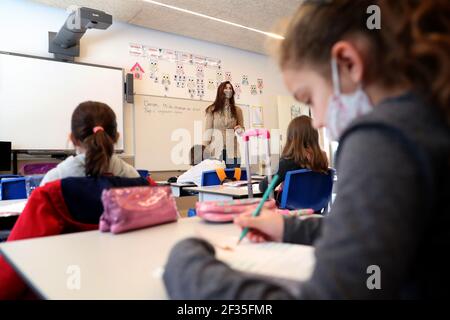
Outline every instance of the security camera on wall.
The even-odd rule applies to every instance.
[[[56,59],[67,61],[74,61],[74,57],[78,57],[80,50],[80,40],[87,30],[88,29],[97,29],[106,30],[112,23],[112,16],[102,11],[84,7],[71,7],[71,13],[58,33],[54,32],[49,32],[49,52],[54,53]]]

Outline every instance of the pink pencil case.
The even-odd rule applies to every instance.
[[[234,217],[237,215],[254,210],[256,209],[261,199],[253,198],[255,199],[249,199],[226,201],[214,201],[196,202],[196,211],[197,215],[205,220],[213,222],[229,222],[233,221]],[[265,202],[264,208],[272,209],[276,207],[276,202],[272,199]]]
[[[102,196],[104,211],[100,219],[99,230],[103,232],[111,232],[115,234],[169,222],[176,221],[179,215],[177,210],[175,201],[171,193],[171,188],[167,186],[159,186],[157,187],[136,187],[116,188],[103,191]]]

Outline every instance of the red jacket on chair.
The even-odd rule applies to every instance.
[[[143,178],[132,178],[102,177],[100,178],[69,178],[50,182],[45,185],[34,190],[10,234],[7,241],[12,241],[68,233],[86,231],[98,229],[98,222],[103,210],[100,198],[101,192],[104,188],[137,185],[146,185],[150,184]],[[6,300],[28,298],[35,297],[32,292],[21,278],[4,258],[0,255],[0,300]]]

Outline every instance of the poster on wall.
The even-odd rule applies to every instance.
[[[184,52],[179,51],[175,51],[176,59],[178,63],[182,63],[191,64],[193,63],[192,54]]]
[[[168,49],[161,49],[161,54],[160,59],[167,60],[165,61],[175,62],[177,59],[176,53],[174,50]]]
[[[129,46],[129,54],[136,57],[144,57],[144,49],[142,45],[130,43]]]
[[[193,57],[193,62],[194,64],[199,65],[206,66],[206,57],[199,55],[194,54],[192,55]]]
[[[161,55],[161,51],[160,49],[155,47],[151,47],[145,46],[144,49],[146,58],[147,57],[153,59],[159,59]]]
[[[211,68],[220,68],[221,64],[221,60],[219,59],[214,58],[206,57],[206,67]]]
[[[250,114],[251,122],[251,126],[254,127],[262,127],[264,126],[263,115],[263,110],[262,106],[251,106]]]

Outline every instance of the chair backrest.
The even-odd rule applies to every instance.
[[[215,170],[211,170],[209,171],[205,171],[202,173],[202,177],[201,186],[207,186],[220,185],[221,183],[216,171]],[[235,173],[235,169],[233,168],[231,169],[225,169],[225,173],[227,177],[227,178],[231,179],[233,178]],[[247,180],[247,176],[246,171],[247,170],[241,169],[241,174],[240,181],[245,180]]]
[[[280,208],[292,210],[297,209],[305,209],[310,208],[317,212],[320,211],[327,206],[331,198],[335,170],[330,168],[327,174],[319,173],[307,169],[303,169],[287,172],[283,188],[281,199]]]
[[[0,199],[2,200],[27,199],[26,185],[26,181],[24,177],[17,178],[3,178],[0,182]]]
[[[38,175],[29,175],[25,176],[26,184],[27,197],[29,198],[34,189],[35,189],[40,186],[41,181],[42,181],[45,176],[45,174],[40,174]]]
[[[142,178],[147,178],[150,174],[148,170],[140,169],[137,170],[139,174]]]
[[[5,178],[17,178],[22,177],[21,175],[7,174],[1,174],[0,177],[0,181]]]
[[[29,164],[25,164],[22,169],[24,175],[44,174],[45,174],[49,171],[54,168],[59,164],[57,163],[33,163]]]

